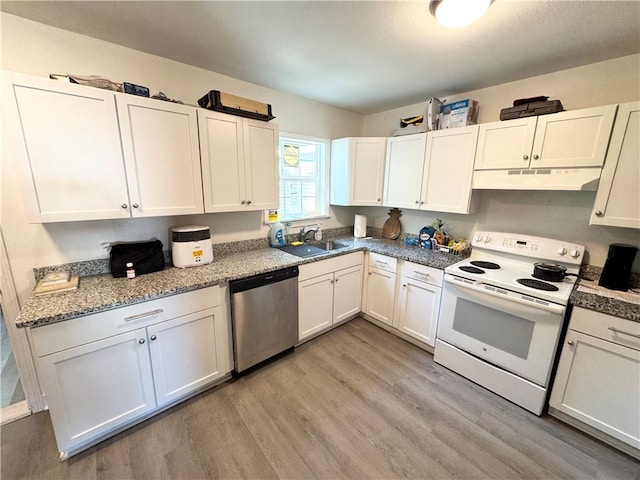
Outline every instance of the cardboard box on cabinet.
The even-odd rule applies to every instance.
[[[479,106],[477,101],[469,99],[465,99],[456,102],[445,104],[440,107],[439,129],[454,128],[477,124]]]

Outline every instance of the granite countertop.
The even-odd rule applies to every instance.
[[[595,290],[594,293],[579,290],[580,284],[584,280],[579,280],[570,297],[570,303],[575,306],[602,313],[638,322],[640,322],[640,305],[604,295]],[[582,267],[580,274],[588,281],[596,282],[596,286],[602,271],[601,267],[587,265]],[[640,290],[640,279],[638,275],[632,274],[631,285],[634,290]],[[598,290],[603,293],[607,293],[605,287],[600,287]]]
[[[383,254],[436,268],[442,269],[464,258],[468,255],[456,256],[406,245],[399,240],[389,240],[374,238],[357,238],[350,236],[332,239],[344,246],[313,257],[302,258],[268,247],[232,252],[216,253],[212,264],[183,269],[172,267],[166,268],[162,271],[139,276],[133,279],[123,278],[114,278],[109,274],[81,276],[78,290],[43,296],[31,295],[22,308],[16,322],[17,327],[36,327],[146,301],[202,288],[241,278],[363,250]]]

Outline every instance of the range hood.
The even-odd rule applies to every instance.
[[[473,176],[473,189],[525,190],[585,191],[596,191],[602,169],[598,167],[590,167],[587,168],[528,169],[475,170]]]

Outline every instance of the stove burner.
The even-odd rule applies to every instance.
[[[477,261],[471,261],[470,264],[480,268],[489,269],[491,270],[496,269],[501,269],[500,265],[497,264],[493,262],[484,261],[480,261],[476,260]]]
[[[522,279],[518,279],[515,281],[522,285],[532,288],[540,290],[549,291],[557,291],[560,289],[556,286],[539,280],[533,279],[526,278]]]
[[[485,272],[479,268],[477,268],[473,266],[460,266],[459,269],[465,272],[469,273],[480,274],[484,274]]]

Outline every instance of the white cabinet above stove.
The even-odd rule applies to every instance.
[[[606,155],[617,105],[604,106],[527,118],[482,124],[480,128],[475,160],[473,189],[550,190],[595,190]]]

